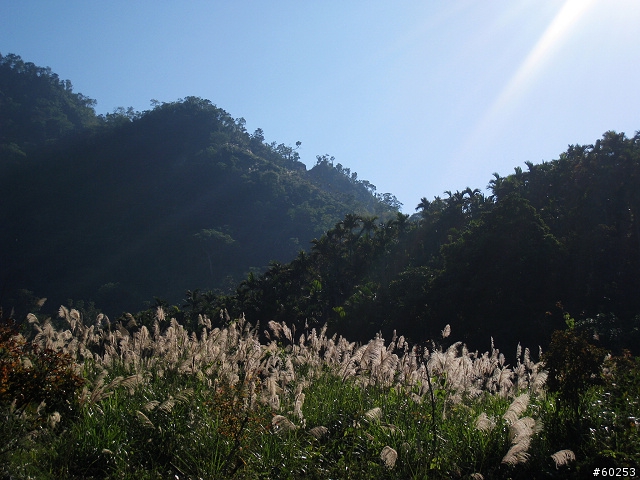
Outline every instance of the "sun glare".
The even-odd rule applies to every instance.
[[[563,5],[533,47],[507,82],[480,120],[459,151],[458,158],[464,158],[482,139],[486,142],[497,132],[501,131],[500,127],[516,104],[518,99],[522,96],[543,70],[544,66],[557,50],[569,36],[585,13],[593,6],[596,0],[566,0]]]
[[[556,48],[561,45],[563,41],[569,34],[580,18],[594,2],[594,0],[567,0],[541,37],[498,97],[489,111],[487,117],[505,109],[508,104],[519,96],[534,79],[541,70],[546,59],[550,58]]]

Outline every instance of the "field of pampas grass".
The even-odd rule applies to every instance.
[[[545,386],[548,374],[539,358],[534,360],[528,348],[519,348],[512,357],[492,346],[487,352],[470,352],[463,343],[448,341],[450,328],[445,326],[442,338],[424,345],[412,345],[399,335],[387,340],[379,336],[362,345],[313,329],[296,334],[286,325],[269,321],[264,331],[242,319],[228,322],[225,328],[213,328],[210,318],[200,317],[198,329],[190,332],[159,308],[152,328],[137,325],[134,316],[115,324],[103,315],[85,320],[77,310],[60,307],[58,319],[40,319],[31,314],[19,340],[33,352],[56,352],[68,360],[68,368],[57,375],[83,379],[70,391],[66,388],[64,404],[58,402],[61,390],[52,390],[49,409],[46,397],[37,406],[5,397],[1,412],[4,421],[0,431],[0,449],[0,471],[5,478],[180,479],[378,478],[382,479],[463,478],[579,478],[579,465],[587,461],[564,442],[561,406]],[[17,397],[23,394],[18,386],[8,383]],[[19,361],[29,361],[25,352]]]

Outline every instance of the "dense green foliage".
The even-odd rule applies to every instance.
[[[600,343],[619,354],[626,347],[636,353],[639,340],[640,288],[640,137],[608,132],[593,145],[572,145],[555,160],[521,169],[506,177],[495,174],[489,185],[490,195],[469,188],[429,200],[422,198],[412,217],[396,212],[399,205],[393,194],[377,194],[374,186],[327,155],[318,156],[316,165],[307,172],[294,147],[265,142],[263,131],[246,132],[244,119],[236,119],[207,100],[193,97],[157,105],[148,112],[120,111],[96,117],[91,102],[52,73],[11,55],[0,58],[2,98],[2,175],[5,201],[0,206],[1,303],[7,308],[36,302],[27,289],[49,297],[54,306],[71,297],[92,302],[113,315],[157,298],[151,310],[138,315],[139,322],[152,317],[156,306],[174,304],[172,315],[195,328],[199,313],[216,319],[225,310],[254,322],[285,321],[298,328],[328,324],[330,329],[362,341],[381,331],[388,336],[396,328],[417,342],[436,337],[442,322],[449,322],[471,347],[484,349],[492,338],[511,349],[525,337],[531,344],[547,346],[553,329],[564,328],[566,311],[575,317],[576,330],[599,338]]]
[[[513,346],[524,337],[534,344],[547,345],[552,331],[565,326],[566,310],[575,316],[576,328],[600,339],[601,343],[619,353],[623,347],[636,351],[640,335],[638,316],[640,312],[640,223],[639,219],[640,135],[631,138],[609,131],[594,146],[572,146],[556,160],[538,165],[528,164],[529,172],[518,170],[507,178],[496,175],[490,186],[492,193],[488,198],[478,190],[448,193],[448,198],[422,199],[413,218],[400,214],[385,223],[368,216],[348,215],[325,235],[313,241],[310,254],[302,253],[289,264],[275,264],[261,276],[249,276],[231,297],[218,297],[202,308],[226,308],[253,321],[283,320],[299,326],[329,324],[332,329],[362,340],[381,330],[388,335],[396,328],[418,341],[434,338],[442,321],[449,322],[473,348],[486,348],[491,336],[504,345]]]
[[[68,295],[75,299],[92,300],[105,311],[138,310],[156,296],[178,303],[188,288],[223,289],[236,284],[252,270],[263,271],[270,260],[289,261],[315,236],[319,236],[348,212],[389,215],[399,206],[392,195],[376,194],[374,186],[323,157],[308,172],[295,147],[266,142],[260,129],[249,135],[243,118],[235,119],[209,101],[193,97],[170,103],[157,103],[151,111],[139,112],[121,109],[105,116],[95,116],[93,101],[73,92],[70,82],[61,82],[54,73],[10,55],[0,58],[0,173],[3,183],[3,200],[0,204],[0,303],[8,309],[21,303],[25,289],[48,297],[56,304],[67,301]]]
[[[11,54],[4,56],[0,55],[0,151],[3,166],[7,163],[18,163],[26,158],[28,154],[41,147],[69,136],[97,123],[94,109],[95,101],[73,91],[72,83],[68,80],[63,81],[49,68],[38,67],[32,63],[23,61],[18,55]]]
[[[640,135],[631,138],[609,131],[592,146],[572,146],[556,160],[538,165],[528,164],[528,173],[517,168],[514,174],[503,178],[496,174],[488,198],[477,189],[447,194],[448,198],[422,199],[413,218],[402,214],[383,222],[373,216],[348,214],[324,235],[313,240],[310,253],[302,252],[289,264],[275,263],[263,275],[251,275],[239,285],[234,295],[223,296],[189,291],[189,301],[180,315],[193,323],[200,312],[216,318],[223,308],[254,322],[285,321],[298,327],[328,324],[331,330],[363,341],[380,331],[389,336],[395,328],[418,342],[436,337],[442,320],[450,323],[472,348],[486,348],[492,338],[511,349],[524,337],[534,345],[548,345],[552,330],[565,327],[567,312],[573,313],[576,330],[598,338],[601,344],[619,353],[626,347],[637,353],[640,330],[638,315],[640,311],[640,225],[639,221]]]

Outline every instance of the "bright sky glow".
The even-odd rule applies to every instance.
[[[50,67],[64,79],[71,79],[75,90],[97,100],[99,114],[120,106],[148,110],[152,99],[169,102],[192,95],[206,98],[236,117],[245,117],[248,130],[263,129],[267,140],[293,145],[300,140],[302,160],[311,168],[317,155],[327,153],[378,187],[378,192],[392,192],[404,204],[404,212],[411,214],[422,196],[431,199],[447,190],[486,187],[494,172],[506,175],[525,162],[552,161],[571,144],[591,144],[609,129],[633,135],[640,129],[640,0],[472,0],[388,2],[384,0],[350,1],[224,1],[112,0],[108,2],[29,0],[18,2],[0,0],[0,54],[17,53],[26,61]]]
[[[560,47],[564,39],[571,34],[572,27],[577,27],[581,16],[593,4],[595,0],[566,0],[560,9],[535,45],[495,100],[471,135],[469,141],[465,142],[460,156],[470,154],[473,146],[483,137],[497,133],[495,127],[502,124],[508,120],[520,97],[526,93],[527,87],[535,82],[536,78],[544,69],[544,62],[552,56],[554,50]]]
[[[532,82],[539,70],[543,67],[543,63],[552,53],[553,47],[559,47],[565,36],[570,35],[572,27],[576,26],[582,14],[593,4],[593,0],[567,0],[522,64],[501,94],[492,110],[506,108],[506,104],[514,99],[524,89],[527,82]]]

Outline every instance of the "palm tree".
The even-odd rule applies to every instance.
[[[504,185],[505,178],[500,176],[498,172],[493,172],[494,179],[490,180],[488,186],[491,189],[492,193],[491,199],[499,199],[501,187]]]
[[[408,225],[408,221],[409,215],[401,213],[402,212],[397,212],[395,217],[387,222],[385,226],[394,230],[400,234],[405,231]]]
[[[462,208],[464,213],[470,217],[475,216],[476,212],[481,210],[485,200],[484,196],[478,188],[471,190],[468,186],[462,193],[464,197],[463,204]]]
[[[330,249],[329,240],[327,235],[323,235],[320,239],[315,238],[309,242],[313,245],[311,248],[313,252],[318,254],[322,256],[328,253]]]
[[[372,232],[376,230],[377,226],[376,221],[379,218],[376,216],[372,216],[368,217],[362,217],[362,227],[357,237],[358,240],[365,231],[367,233],[366,237],[369,238]]]
[[[417,211],[427,212],[430,206],[430,203],[425,196],[420,199],[420,202],[415,209]]]
[[[350,233],[353,229],[357,227],[363,218],[356,214],[349,213],[345,215],[344,219],[339,223],[345,231]]]

